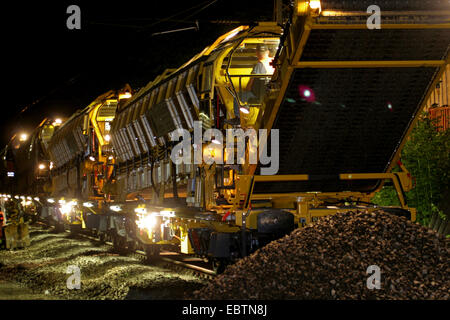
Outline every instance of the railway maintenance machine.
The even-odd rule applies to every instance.
[[[114,210],[135,215],[138,230],[135,236],[150,249],[159,244],[174,244],[183,253],[208,257],[218,266],[253,252],[257,248],[297,227],[306,225],[323,216],[360,209],[375,210],[369,200],[386,182],[394,185],[402,207],[385,209],[415,221],[415,209],[408,207],[404,193],[412,188],[411,176],[400,160],[400,152],[424,105],[449,61],[448,54],[450,39],[449,8],[442,8],[446,4],[418,1],[378,1],[381,12],[380,29],[368,27],[370,1],[324,1],[295,1],[282,23],[268,22],[239,27],[222,36],[202,52],[176,70],[168,70],[119,107],[112,128],[112,141],[117,154],[116,188]],[[264,175],[265,165],[250,163],[249,152],[245,152],[239,163],[236,150],[223,147],[216,148],[218,131],[222,132],[223,142],[237,143],[238,138],[224,134],[226,130],[268,129],[267,149],[259,139],[258,149],[279,151],[278,172]],[[192,160],[199,149],[215,161],[175,164],[170,159],[173,150],[182,154],[185,150],[177,150],[170,133],[177,129],[188,130]],[[258,100],[257,93],[248,94],[249,83],[255,84],[264,82],[262,98]],[[273,129],[278,129],[278,149],[274,144]],[[124,222],[121,234],[131,239]],[[195,137],[200,131],[206,133],[203,141]],[[245,139],[248,151],[253,147],[251,139]],[[257,72],[255,67],[260,61],[265,66]],[[233,157],[235,161],[224,161]]]
[[[129,98],[118,103],[111,129],[114,169],[99,195],[101,200],[89,202],[89,208],[79,210],[99,220],[93,228],[113,237],[117,248],[144,248],[150,258],[156,256],[162,246],[174,248],[182,253],[208,258],[217,270],[296,228],[312,223],[318,218],[340,212],[378,209],[369,201],[386,182],[394,185],[401,207],[383,209],[415,220],[415,209],[408,207],[404,193],[412,188],[411,176],[400,160],[400,152],[421,111],[449,61],[450,25],[450,8],[446,2],[381,0],[377,2],[382,14],[367,13],[372,1],[297,0],[277,5],[277,22],[263,22],[238,27],[221,36],[211,45],[177,69],[169,69]],[[174,154],[189,160],[181,163],[170,160]],[[180,148],[180,141],[185,141],[188,148]],[[258,162],[249,161],[256,153]],[[252,131],[257,133],[256,143]]]

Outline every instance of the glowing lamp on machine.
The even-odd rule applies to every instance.
[[[34,197],[35,202],[36,201],[40,201],[40,198],[38,197]]]
[[[54,119],[56,120],[51,124],[56,127],[56,126],[60,126],[62,124],[62,120],[60,118],[56,118],[58,119]]]
[[[242,106],[241,108],[240,106],[240,111],[245,114],[249,114],[249,108],[244,106]]]
[[[157,218],[156,214],[152,212],[153,213],[147,214],[138,214],[139,219],[135,221],[138,228],[142,230],[146,230],[149,232],[153,229],[154,229],[157,224]]]
[[[175,211],[174,211],[162,210],[164,211],[160,211],[160,215],[164,217],[174,217],[175,215]]]
[[[68,204],[73,207],[73,206],[77,206],[78,202],[75,200],[73,200],[68,203]]]
[[[140,207],[137,208],[136,207],[134,211],[138,214],[146,214],[147,212],[146,208]]]
[[[40,170],[44,170],[45,169],[45,165],[41,163],[41,165],[40,163],[38,167]]]
[[[119,94],[119,100],[126,99],[132,98],[130,97],[132,96],[131,93],[129,91],[125,91],[125,93]]]
[[[14,198],[18,200],[19,199],[20,199],[18,195],[14,196]]]
[[[55,200],[51,198],[50,198],[46,200],[48,201],[47,202],[51,203],[55,203]]]
[[[320,12],[321,8],[321,4],[320,0],[310,0],[309,4],[310,8],[316,10],[314,9],[319,9]]]
[[[23,141],[22,142],[27,140],[28,139],[28,135],[26,133],[22,133],[21,135],[20,133],[19,141]]]
[[[106,142],[109,142],[111,140],[111,136],[108,134],[106,134],[105,137],[104,136]]]
[[[83,205],[84,207],[89,208],[93,207],[93,204],[89,202],[84,202]]]
[[[14,177],[15,175],[15,173],[13,172],[7,172],[7,176],[10,177]]]
[[[89,160],[94,161],[95,161],[95,159],[92,155],[91,157],[90,155]]]
[[[69,204],[71,203],[64,203],[63,205],[62,203],[59,209],[61,213],[61,214],[65,215],[71,212],[72,208],[73,207]]]
[[[120,206],[116,205],[112,205],[111,207],[110,205],[110,210],[115,211],[113,212],[118,212],[122,211],[122,208]]]

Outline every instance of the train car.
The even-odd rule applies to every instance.
[[[48,150],[49,143],[54,133],[61,124],[63,120],[59,118],[57,119],[50,119],[46,118],[35,128],[31,134],[23,132],[14,135],[1,154],[3,175],[2,180],[5,192],[9,192],[10,194],[23,195],[45,196],[48,192],[49,188],[48,184],[50,175],[50,158]]]
[[[85,108],[74,113],[54,134],[49,142],[49,152],[52,165],[51,176],[51,188],[44,211],[44,216],[51,216],[57,223],[58,230],[67,226],[74,231],[86,228],[86,216],[93,212],[89,211],[90,201],[97,202],[99,207],[106,200],[104,190],[111,181],[114,164],[114,159],[110,142],[111,123],[115,116],[117,105],[123,100],[131,97],[133,90],[127,85],[119,90],[111,90],[98,97]]]
[[[62,119],[50,119],[46,118],[30,133],[24,132],[14,135],[1,154],[3,191],[7,193],[1,195],[0,201],[3,215],[3,235],[6,248],[22,247],[29,244],[28,224],[36,221],[41,213],[42,205],[40,198],[48,195],[50,188],[50,176],[51,164],[48,149],[49,143],[53,135],[62,122]]]

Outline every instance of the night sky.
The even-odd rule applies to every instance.
[[[44,117],[69,116],[78,109],[83,108],[99,95],[111,89],[118,89],[126,83],[137,89],[152,80],[166,68],[177,68],[205,47],[209,45],[219,36],[237,26],[237,24],[213,22],[218,20],[249,22],[261,20],[272,20],[273,0],[226,0],[144,1],[65,1],[16,1],[2,2],[2,75],[4,82],[2,97],[1,142],[2,149],[15,132],[32,130]],[[66,21],[69,16],[66,12],[68,6],[73,4],[80,5],[82,23],[81,30],[67,30]],[[153,33],[195,26],[195,20],[199,20],[199,29],[152,37]],[[27,107],[26,112],[20,112]]]

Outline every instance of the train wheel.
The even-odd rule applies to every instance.
[[[227,264],[224,260],[218,259],[213,259],[212,262],[212,266],[213,270],[216,274],[220,274],[224,272]]]
[[[63,223],[57,222],[55,224],[55,228],[54,230],[56,233],[60,233],[65,232],[65,227]]]
[[[98,234],[98,238],[101,243],[105,243],[107,240],[107,235],[103,232],[99,232]]]
[[[81,232],[82,227],[81,229],[81,225],[71,225],[69,226],[70,232],[72,235],[76,235]]]
[[[154,244],[149,244],[151,245],[145,245],[144,249],[145,249],[146,256],[147,262],[149,262],[151,263],[155,261],[159,258],[160,254],[160,248],[159,246]]]
[[[127,251],[130,252],[134,252],[136,249],[136,243],[133,239],[133,241],[128,241],[127,244]]]
[[[114,252],[121,254],[125,254],[126,252],[126,238],[119,235],[114,231],[113,230],[112,238],[113,248]]]

